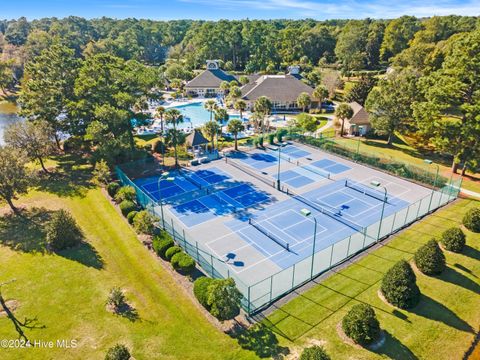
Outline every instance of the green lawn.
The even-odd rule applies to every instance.
[[[135,234],[107,200],[99,189],[89,184],[83,168],[78,166],[71,177],[59,179],[60,185],[51,180],[40,182],[40,188],[16,202],[25,207],[44,207],[48,209],[67,208],[74,215],[81,227],[89,244],[57,255],[45,253],[42,246],[43,232],[42,219],[48,216],[47,210],[25,213],[27,219],[14,219],[0,218],[0,255],[1,263],[0,282],[15,278],[16,282],[3,287],[4,298],[17,300],[19,305],[13,314],[22,324],[25,319],[37,319],[20,328],[30,340],[41,340],[74,339],[78,341],[78,348],[69,350],[57,348],[43,349],[1,350],[1,359],[103,359],[106,349],[118,342],[128,344],[135,359],[254,359],[256,354],[241,349],[237,342],[221,332],[208,322],[197,306],[137,239]],[[137,310],[139,319],[134,321],[106,312],[105,303],[108,292],[114,285],[126,289],[128,299]],[[17,339],[18,335],[11,318],[0,317],[0,339]]]
[[[420,166],[426,167],[429,166],[424,163],[424,159],[428,158],[440,166],[440,171],[443,176],[450,177],[451,173],[451,163],[437,155],[432,153],[423,153],[416,149],[410,146],[405,142],[399,139],[396,139],[391,147],[387,146],[385,141],[377,140],[366,140],[362,139],[360,147],[361,152],[377,156],[386,157]],[[465,177],[462,186],[463,188],[480,193],[480,174],[470,174],[469,176]],[[341,144],[354,150],[357,149],[358,143],[356,139],[341,138],[337,138],[336,141]],[[431,164],[431,171],[435,171],[436,167]]]
[[[458,225],[464,213],[470,208],[480,204],[472,200],[458,200],[457,202],[437,212],[399,234],[392,241],[295,298],[271,314],[265,322],[276,332],[280,339],[280,344],[294,349],[302,347],[315,341],[321,341],[333,359],[379,359],[383,358],[404,359],[461,359],[479,328],[480,322],[480,234],[467,233],[467,249],[461,254],[447,253],[448,269],[438,277],[427,277],[423,275],[417,275],[417,281],[422,292],[421,303],[411,311],[396,310],[380,300],[377,294],[383,274],[399,259],[411,259],[415,250],[433,236],[437,236],[447,228]],[[355,303],[364,302],[374,307],[382,328],[386,331],[386,343],[376,351],[360,349],[344,343],[337,334],[336,328],[345,314]]]

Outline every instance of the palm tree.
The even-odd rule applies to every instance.
[[[163,137],[164,128],[164,124],[163,120],[164,120],[163,116],[164,116],[166,109],[162,106],[160,106],[156,108],[156,116],[160,118],[161,124],[161,129],[162,135]]]
[[[335,112],[335,116],[339,119],[341,120],[341,129],[340,136],[343,136],[344,130],[344,125],[345,119],[351,119],[353,115],[353,110],[350,105],[346,103],[341,103],[337,108]]]
[[[272,108],[272,103],[270,99],[268,97],[264,96],[260,96],[255,102],[253,107],[254,111],[255,112],[259,115],[262,120],[261,122],[262,130],[262,135],[264,134],[265,130],[265,116],[269,114],[271,112]]]
[[[208,110],[210,113],[210,121],[212,121],[213,112],[217,107],[216,101],[214,100],[209,100],[204,103],[204,108]]]
[[[234,105],[234,108],[239,111],[240,119],[243,120],[243,113],[246,109],[247,107],[247,103],[243,100],[237,100]]]
[[[211,139],[212,147],[212,152],[215,148],[215,136],[218,132],[220,127],[219,128],[219,124],[215,121],[209,121],[204,124],[204,125],[202,129],[205,136]]]
[[[302,92],[297,98],[297,103],[301,108],[302,106],[302,112],[305,112],[305,110],[311,103],[311,99],[309,94],[305,92]]]
[[[318,108],[320,108],[323,101],[327,98],[329,94],[328,89],[324,86],[326,85],[318,85],[314,90],[312,93],[312,96],[313,98],[318,100]]]
[[[244,126],[241,120],[237,119],[233,119],[228,123],[227,128],[227,130],[234,135],[235,145],[235,149],[237,152],[238,148],[238,133],[244,130]]]
[[[165,113],[165,117],[167,125],[168,124],[172,124],[173,126],[173,139],[172,137],[174,147],[175,161],[175,166],[178,167],[178,157],[177,150],[178,140],[177,125],[183,123],[184,121],[183,114],[182,116],[181,112],[177,109],[171,108],[173,109],[168,109]]]

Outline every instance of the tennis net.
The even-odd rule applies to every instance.
[[[187,176],[184,177],[190,182],[196,186],[200,189],[204,188],[202,187],[204,186],[200,184],[200,183],[193,179],[191,175]]]
[[[264,235],[268,237],[276,243],[288,251],[290,251],[289,247],[289,243],[285,241],[280,239],[267,230],[257,222],[251,218],[249,218],[249,224],[252,226]]]
[[[371,189],[361,186],[357,183],[352,182],[347,179],[346,181],[345,179],[345,186],[359,192],[363,194],[384,202],[388,202],[388,198],[384,195],[379,193],[372,189]]]
[[[275,187],[275,182],[264,177],[251,170],[245,166],[240,165],[239,163],[231,158],[225,157],[225,162],[240,170],[249,175],[273,187]]]
[[[346,219],[342,217],[337,210],[327,205],[320,204],[316,202],[311,201],[300,195],[293,193],[291,190],[287,189],[287,194],[291,195],[297,200],[315,209],[321,213],[326,215],[332,218],[357,231],[362,232],[364,231],[364,227],[352,221]],[[332,209],[332,210],[326,208],[328,207]]]
[[[324,170],[314,167],[310,165],[301,165],[303,164],[299,161],[297,161],[297,165],[311,172],[326,178],[329,179],[330,179],[331,174],[328,172]]]
[[[281,151],[281,147],[273,148],[275,147],[268,147],[267,145],[266,149],[272,151],[276,152],[277,154],[280,150],[280,158],[285,160],[290,163],[295,164],[297,163],[289,156],[285,154]]]

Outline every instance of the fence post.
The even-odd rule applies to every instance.
[[[252,287],[248,286],[248,292],[247,290],[248,295],[247,304],[247,313],[250,314],[250,309],[251,311],[250,306],[251,302],[250,301],[250,288]]]
[[[197,261],[200,259],[199,254],[198,241],[196,241],[196,249],[197,257]]]
[[[211,269],[212,275],[212,277],[215,277],[214,274],[213,258],[213,257],[212,253],[211,255],[210,253],[211,261],[211,265],[212,271]]]
[[[347,258],[349,255],[350,246],[351,240],[351,236],[350,236],[348,241],[347,252]]]
[[[295,284],[294,280],[295,276],[296,262],[293,266],[292,279],[292,283],[291,287],[293,290],[294,286],[294,282]]]
[[[390,233],[392,233],[394,228],[395,223],[397,214],[399,212],[395,212],[394,215],[393,221],[392,223],[392,227]]]
[[[270,276],[270,281],[271,279],[270,286],[270,302],[272,301],[272,297],[273,281],[273,276],[274,275]]]
[[[332,249],[330,257],[330,263],[329,268],[330,268],[332,267],[333,253],[335,243],[334,245],[333,243],[332,248]]]
[[[171,219],[172,233],[174,241],[176,241],[175,232],[174,224],[173,222],[173,218]]]

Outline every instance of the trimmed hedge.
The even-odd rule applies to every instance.
[[[183,274],[190,274],[195,268],[196,263],[194,259],[190,256],[187,254],[183,252],[178,252],[172,256],[171,260],[170,260],[173,268],[177,271]]]
[[[442,243],[445,249],[453,252],[460,253],[463,249],[466,243],[466,236],[460,228],[453,227],[446,230],[442,233]]]
[[[304,349],[299,359],[300,360],[329,360],[331,359],[329,355],[328,355],[323,347],[319,346],[311,346],[313,347],[308,347]]]
[[[135,189],[131,186],[121,186],[117,191],[114,198],[117,203],[120,203],[126,200],[133,201],[136,199],[136,193]]]
[[[416,283],[416,277],[410,265],[405,260],[401,260],[387,271],[382,280],[381,289],[384,296],[389,303],[400,308],[405,309],[412,308],[419,302],[420,296],[420,291]]]
[[[364,304],[358,304],[353,306],[349,312],[344,317],[342,321],[342,328],[346,335],[358,344],[367,345],[377,340],[380,334],[380,326],[373,309],[370,305]]]
[[[120,188],[120,184],[116,182],[112,182],[108,184],[106,188],[107,192],[111,198],[114,198],[116,194]]]
[[[444,255],[435,239],[432,239],[424,245],[417,250],[414,256],[414,261],[419,270],[423,273],[427,275],[436,275],[441,273],[445,269],[446,265],[446,260]]]
[[[129,224],[133,224],[134,217],[138,214],[138,211],[135,210],[128,213],[127,218],[127,220]]]
[[[165,252],[174,245],[174,241],[173,240],[169,235],[162,231],[161,235],[155,236],[153,237],[152,244],[154,250],[157,254],[163,258],[165,258]]]
[[[123,216],[127,217],[127,215],[131,212],[136,210],[137,208],[134,202],[130,200],[123,200],[119,205],[119,207],[123,215]]]
[[[270,133],[272,134],[268,134],[268,142],[270,145],[274,145],[275,135],[276,134]]]
[[[473,232],[478,233],[480,232],[480,208],[473,208],[469,210],[468,210],[464,217],[463,218],[462,222],[465,227],[469,230]]]
[[[215,282],[217,280],[207,277],[201,277],[197,279],[196,279],[194,283],[193,291],[195,296],[201,305],[207,309],[208,310],[210,310],[210,307],[208,303],[209,292],[208,290],[209,286]]]
[[[181,252],[183,250],[178,246],[173,246],[166,250],[165,255],[166,260],[170,261],[173,256],[177,253]]]

